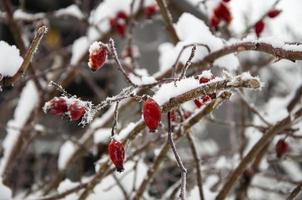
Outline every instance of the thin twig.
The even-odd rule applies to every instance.
[[[193,57],[194,59],[196,49],[196,45],[194,45],[191,50],[191,53],[187,61],[186,62],[184,67],[183,67],[179,77],[178,80],[180,80],[185,77],[185,75],[188,69],[191,64]]]
[[[297,195],[301,192],[302,188],[302,182],[298,184],[293,190],[288,197],[287,200],[292,200],[296,199]]]
[[[205,200],[203,189],[202,178],[200,163],[200,160],[197,149],[191,134],[189,131],[186,135],[188,141],[190,145],[191,150],[193,155],[194,161],[195,159],[195,164],[197,176],[197,182],[200,198],[200,200]]]
[[[114,112],[114,116],[112,128],[111,133],[111,137],[113,137],[115,133],[115,130],[117,125],[118,115],[118,110],[119,102],[116,102],[116,104]]]
[[[182,160],[177,151],[176,146],[173,140],[171,122],[171,114],[172,113],[168,112],[168,139],[170,146],[171,147],[174,154],[175,158],[177,162],[177,164],[181,171],[181,181],[180,198],[183,200],[187,199],[186,198],[186,178],[187,170],[183,164]]]
[[[133,83],[128,76],[128,75],[121,63],[118,57],[118,56],[115,46],[114,41],[111,37],[109,40],[109,46],[111,55],[115,61],[118,67],[118,70],[121,71],[124,77],[128,83],[135,87],[136,87],[136,84]]]

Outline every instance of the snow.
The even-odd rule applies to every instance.
[[[21,132],[20,131],[26,123],[35,107],[38,105],[39,101],[39,97],[38,92],[35,86],[33,81],[28,81],[27,83],[21,92],[19,101],[14,113],[13,119],[8,122],[7,125],[7,134],[3,142],[4,154],[1,160],[0,167],[0,174],[2,177],[3,173],[8,161],[7,159],[8,159],[13,149],[15,144],[18,139]],[[8,128],[10,127],[16,127],[14,128]]]
[[[0,60],[6,62],[0,62],[0,74],[3,76],[14,76],[19,69],[23,61],[23,59],[20,55],[19,49],[15,48],[17,47],[13,45],[12,46],[7,43],[4,41],[0,41]]]
[[[139,124],[142,123],[143,120],[142,119],[140,120],[135,123],[132,122],[128,124],[128,126],[123,129],[117,134],[114,136],[116,140],[121,141],[123,141],[130,133],[133,129],[135,127]]]
[[[94,136],[94,144],[100,144],[98,143],[108,144],[110,142],[111,132],[111,128],[101,128],[97,130],[96,130],[93,136]]]
[[[150,76],[144,76],[140,77],[133,74],[133,73],[129,73],[131,74],[128,74],[128,76],[132,82],[133,83],[136,85],[140,86],[150,84],[156,83],[157,82],[154,77]]]
[[[44,13],[37,13],[33,14],[29,13],[26,12],[21,9],[17,9],[17,11],[16,9],[13,15],[14,19],[19,20],[25,20],[30,21],[42,19],[42,18],[46,16],[45,15]]]
[[[64,170],[68,162],[74,153],[76,149],[76,144],[70,141],[66,141],[61,147],[59,151],[58,162],[58,169],[60,170]]]
[[[61,193],[62,193],[77,186],[80,183],[70,181],[69,179],[66,179],[60,183],[57,189],[58,192]],[[73,193],[69,195],[68,194],[65,198],[64,196],[64,200],[74,200],[78,199],[78,197],[77,193]]]
[[[62,16],[67,15],[72,16],[81,20],[82,18],[83,20],[84,16],[83,14],[77,5],[73,4],[65,8],[60,9],[55,12],[55,16]]]
[[[217,195],[217,192],[215,192],[211,191],[211,189],[219,180],[218,176],[214,175],[209,175],[211,176],[208,176],[203,184],[203,190],[205,199],[210,200],[214,200]],[[195,200],[200,199],[199,194],[198,186],[195,186],[188,194],[188,200]]]
[[[160,58],[159,62],[161,70],[167,69],[173,65],[181,50],[185,45],[199,43],[207,45],[211,51],[214,51],[224,47],[225,43],[222,39],[215,36],[211,33],[208,27],[205,23],[194,16],[188,13],[183,13],[180,17],[175,25],[175,28],[180,40],[175,47],[168,43],[164,43],[159,46]],[[239,62],[237,58],[233,54],[229,54],[216,60],[213,64],[227,69],[231,71],[235,70],[239,66]],[[194,58],[193,57],[192,62],[199,61],[209,53],[205,47],[196,45],[197,47]],[[189,57],[191,53],[192,48],[188,48],[184,50],[180,58],[180,63],[185,63]]]
[[[0,179],[0,191],[1,197],[0,195],[0,200],[11,200],[12,198],[12,192],[9,187],[5,186],[2,182],[2,179]]]
[[[70,60],[70,64],[73,65],[77,64],[83,56],[84,55],[87,53],[90,43],[90,42],[86,36],[83,36],[75,40],[72,46],[72,55]]]
[[[136,182],[133,181],[135,181],[135,172],[134,174],[133,168],[135,164],[135,162],[131,161],[126,162],[125,165],[125,171],[122,173],[115,173],[115,174],[126,191],[128,195],[133,194],[132,187],[134,183],[135,183],[135,187],[138,188],[138,187],[144,179],[148,168],[147,167],[143,162],[141,159],[137,164],[137,173]],[[115,179],[111,176],[107,176],[107,177],[103,179],[101,183],[97,185],[94,189],[94,193],[90,194],[90,196],[86,199],[91,200],[113,200],[111,199],[117,200],[121,200],[125,199],[121,190],[116,183]]]

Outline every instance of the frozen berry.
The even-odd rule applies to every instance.
[[[62,97],[54,97],[53,99],[46,103],[45,104],[43,108],[44,110],[44,112],[49,113],[53,115],[61,115],[67,112],[67,105],[66,100]]]
[[[261,37],[260,36],[263,31],[265,27],[265,24],[263,20],[261,20],[257,22],[254,27],[255,32],[257,37]]]
[[[86,110],[84,106],[79,103],[81,102],[75,101],[68,107],[68,108],[70,120],[72,121],[76,121],[82,118],[84,115],[86,111]]]
[[[101,46],[98,42],[95,42],[90,46],[89,51],[89,60],[88,65],[92,71],[96,71],[102,67],[106,61],[108,53],[106,48]]]
[[[117,171],[120,172],[122,172],[124,170],[123,163],[124,165],[125,152],[123,144],[114,139],[112,139],[108,146],[108,150],[109,156],[111,160],[115,166]]]
[[[280,158],[288,152],[289,146],[287,142],[283,139],[280,139],[277,143],[275,148],[276,152],[278,158]]]
[[[273,18],[277,17],[281,12],[281,10],[277,9],[273,9],[271,10],[267,13],[267,15],[268,17]]]
[[[156,5],[148,5],[150,6],[146,6],[144,9],[144,14],[147,19],[149,19],[157,12],[157,8]]]
[[[125,37],[126,33],[126,25],[125,24],[117,23],[115,27],[117,32],[121,37]]]
[[[146,124],[149,128],[151,132],[154,132],[157,128],[161,120],[161,111],[160,106],[157,104],[158,103],[151,98],[149,98],[144,102],[143,109],[143,114],[144,120]]]

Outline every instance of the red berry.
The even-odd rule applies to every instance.
[[[125,152],[123,144],[119,142],[114,139],[112,139],[108,146],[108,152],[111,160],[115,166],[117,171],[120,172],[122,172],[124,169],[123,165],[125,156]]]
[[[127,13],[123,11],[119,11],[116,15],[116,18],[121,19],[127,20],[128,18],[128,14]]]
[[[229,0],[222,0],[227,3],[231,1]]]
[[[99,69],[103,66],[106,61],[107,57],[107,53],[108,53],[106,48],[104,47],[102,47],[96,42],[92,44],[89,50],[89,60],[88,65],[92,71],[95,71]]]
[[[195,99],[194,102],[197,108],[200,108],[203,104],[203,102],[199,101],[201,100]]]
[[[210,81],[210,79],[205,77],[201,77],[199,80],[200,85],[201,84],[206,83],[209,81]]]
[[[115,27],[117,23],[117,22],[116,18],[110,18],[109,21],[111,29],[115,29]]]
[[[170,114],[171,112],[170,119],[171,117],[171,121],[175,121],[176,118],[175,111],[171,111]]]
[[[204,103],[205,103],[211,99],[212,98],[208,95],[206,95],[202,97],[203,104]]]
[[[54,97],[53,99],[46,103],[44,107],[44,111],[53,115],[61,115],[67,112],[67,105],[66,100],[62,97]]]
[[[263,31],[265,27],[265,24],[263,20],[261,20],[257,22],[254,27],[255,32],[257,36],[257,37],[261,37],[260,36]]]
[[[210,26],[216,29],[218,28],[220,22],[220,18],[219,18],[215,15],[213,15],[210,19]]]
[[[121,37],[125,37],[126,31],[126,25],[125,24],[117,23],[115,27],[115,28],[117,32]]]
[[[188,111],[185,111],[183,115],[185,119],[189,118],[190,117],[192,113]]]
[[[284,139],[280,139],[277,143],[275,147],[276,153],[278,158],[280,158],[285,154],[287,153],[289,149],[289,145],[288,144]]]
[[[143,109],[143,114],[144,120],[146,124],[149,128],[151,132],[154,132],[158,126],[161,120],[161,111],[160,106],[157,104],[158,103],[151,98],[149,98],[144,102]]]
[[[69,114],[69,116],[71,121],[76,121],[82,118],[84,115],[86,111],[85,107],[81,105],[78,101],[73,102],[68,108]]]
[[[157,8],[156,5],[148,5],[150,6],[146,6],[144,9],[144,14],[147,19],[149,19],[157,12]]]
[[[216,99],[216,93],[211,93],[213,94],[209,94],[210,98],[212,99]]]
[[[268,17],[273,18],[277,17],[281,12],[281,10],[277,9],[273,9],[271,10],[267,13],[267,15]]]
[[[218,8],[218,11],[216,11],[218,15],[217,16],[218,18],[222,18],[228,25],[232,20],[232,16],[229,9],[226,4],[221,2]]]

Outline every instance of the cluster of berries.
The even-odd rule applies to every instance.
[[[194,105],[195,104],[197,108],[200,108],[212,99],[215,99],[216,97],[216,93],[211,93],[213,94],[203,96],[199,99],[195,99],[194,101]],[[214,79],[215,77],[211,74],[210,74],[206,76],[201,76],[199,79],[199,83],[202,84],[208,83],[209,81]]]
[[[127,23],[129,19],[129,18],[128,14],[124,11],[120,11],[116,13],[115,17],[109,19],[109,21],[111,29],[116,31],[122,38],[126,36]],[[158,10],[156,5],[150,5],[144,7],[143,11],[145,18],[150,19],[151,19],[153,15],[155,15]]]
[[[261,33],[264,31],[265,25],[264,19],[259,20],[254,26],[254,29],[257,37],[260,37]],[[277,9],[273,9],[269,11],[268,11],[266,15],[264,16],[267,17],[268,17],[272,19],[273,18],[277,17],[281,12],[282,11]]]
[[[45,113],[49,113],[53,115],[63,116],[67,116],[72,121],[76,121],[81,119],[84,117],[85,113],[89,111],[91,106],[89,102],[85,102],[73,97],[70,98],[63,96],[59,97],[55,97],[49,101],[45,103],[43,109]]]
[[[223,21],[227,24],[230,24],[232,20],[232,16],[229,8],[227,4],[230,0],[222,0],[214,9],[211,17],[210,18],[210,22],[209,22],[211,27],[215,29],[217,29],[220,23]]]

